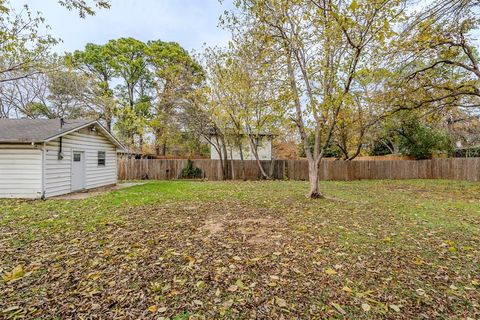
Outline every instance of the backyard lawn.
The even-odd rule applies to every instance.
[[[153,182],[82,200],[58,200],[36,201],[0,200],[0,318],[56,319],[73,318],[85,319],[140,318],[165,319],[386,319],[480,319],[480,183],[439,180],[322,182],[327,199],[311,200],[304,196],[308,188],[307,182]]]

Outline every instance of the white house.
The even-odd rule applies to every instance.
[[[83,120],[42,119],[0,119],[0,198],[45,198],[103,186],[117,184],[117,148],[123,149],[122,144],[97,121]]]
[[[268,134],[260,134],[258,140],[256,137],[257,149],[258,155],[260,160],[272,160],[272,135]],[[221,143],[217,141],[215,134],[211,134],[210,139],[211,142],[210,147],[211,149],[210,154],[210,158],[216,160],[221,159],[217,150],[217,146],[221,147]],[[242,151],[244,160],[256,160],[254,155],[251,149],[246,136],[245,136],[242,147]],[[227,143],[227,158],[230,160],[241,160],[239,147],[232,146]]]

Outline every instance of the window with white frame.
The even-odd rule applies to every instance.
[[[105,151],[98,151],[98,166],[105,166],[106,162],[106,155]]]

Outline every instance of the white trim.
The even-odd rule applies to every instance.
[[[84,149],[72,148],[71,154],[70,169],[70,193],[74,192],[81,191],[86,189],[86,152]],[[83,180],[83,185],[81,189],[79,189],[73,190],[73,172],[74,154],[76,153],[80,153],[81,155],[82,168]]]
[[[103,148],[102,150],[97,150],[97,167],[106,167],[106,152]],[[103,157],[104,163],[103,165],[99,165],[98,163],[100,159],[99,154],[101,152],[103,153]]]
[[[43,143],[42,152],[42,176],[41,181],[42,179],[41,190],[41,198],[44,199],[46,194],[46,142]]]

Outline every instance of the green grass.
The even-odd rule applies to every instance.
[[[197,319],[299,318],[411,319],[425,317],[445,319],[480,318],[480,184],[445,180],[321,182],[326,199],[312,200],[306,198],[307,183],[289,181],[267,182],[228,182],[156,181],[83,200],[53,200],[42,201],[0,200],[0,272],[5,278],[0,280],[0,318],[68,318],[77,317]],[[9,274],[16,266],[22,271],[15,277]],[[368,304],[370,311],[363,311],[362,305]]]

